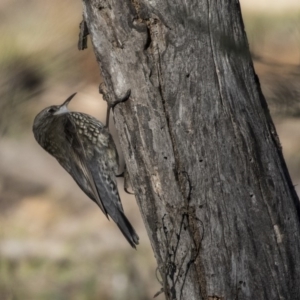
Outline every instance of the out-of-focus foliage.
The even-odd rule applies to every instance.
[[[254,61],[261,80],[263,91],[267,99],[270,108],[273,115],[277,117],[298,117],[300,113],[300,14],[300,9],[282,14],[264,14],[260,13],[254,14],[245,13],[245,24]]]
[[[31,129],[34,116],[44,107],[64,101],[73,92],[80,92],[71,105],[71,109],[83,111],[102,119],[105,114],[105,105],[98,93],[100,78],[97,64],[89,41],[87,50],[79,52],[77,48],[78,28],[81,18],[81,4],[79,0],[52,1],[26,0],[1,0],[0,5],[0,34],[1,38],[0,57],[0,300],[35,299],[39,300],[54,299],[103,299],[138,300],[149,299],[161,288],[155,276],[156,265],[141,218],[133,197],[121,193],[126,212],[141,237],[141,244],[136,252],[131,249],[115,225],[105,219],[101,212],[79,189],[69,176],[56,161],[41,149],[33,139]],[[243,11],[246,30],[262,87],[276,121],[286,158],[295,182],[300,179],[300,122],[297,118],[299,114],[300,13],[295,10],[271,14]],[[156,299],[163,299],[163,294]],[[254,6],[256,1],[251,0]]]

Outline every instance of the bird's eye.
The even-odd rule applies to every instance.
[[[49,108],[48,111],[49,113],[53,113],[57,111],[56,110],[55,108]]]

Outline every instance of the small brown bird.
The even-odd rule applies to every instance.
[[[55,157],[61,165],[73,178],[86,195],[94,201],[104,213],[106,217],[110,216],[118,226],[121,231],[131,246],[135,248],[139,242],[139,238],[134,229],[126,217],[122,206],[117,188],[116,177],[118,170],[118,156],[115,144],[107,128],[100,121],[89,115],[82,113],[69,111],[67,106],[76,93],[68,98],[62,105],[48,107],[42,110],[35,118],[33,126],[33,131],[35,138],[42,148]]]

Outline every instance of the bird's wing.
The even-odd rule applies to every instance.
[[[85,149],[78,134],[77,125],[70,117],[67,117],[64,127],[64,134],[70,149],[69,155],[72,169],[70,173],[81,188],[88,196],[96,202],[107,217],[110,216],[118,226],[130,245],[135,248],[139,242],[139,238],[134,229],[124,214],[118,191],[116,182],[114,179],[114,171],[106,164],[100,164],[97,160],[101,154],[105,157],[101,158],[107,160],[109,159],[107,149],[104,152],[98,153],[99,149],[94,151],[86,150]],[[112,144],[113,149],[110,151],[115,151]]]
[[[85,150],[79,137],[74,122],[68,116],[64,125],[64,133],[67,142],[69,146],[69,156],[72,157],[71,162],[71,169],[69,173],[71,174],[77,183],[85,193],[95,201],[99,206],[108,219],[107,211],[102,201],[95,182],[93,175],[90,170],[87,164],[88,162]]]
[[[107,172],[97,165],[90,162],[89,167],[93,176],[98,190],[100,194],[108,214],[113,220],[117,225],[127,240],[134,249],[139,242],[139,238],[134,229],[126,217],[124,213],[123,209],[118,192],[116,183],[111,176],[109,172]]]
[[[112,219],[115,220],[115,216],[120,209],[123,213],[123,208],[120,199],[118,191],[116,182],[112,179],[112,172],[106,169],[104,169],[105,167],[98,164],[94,164],[91,160],[88,164],[89,169],[91,172],[95,182],[97,189],[103,200],[103,205],[105,206],[106,210]]]

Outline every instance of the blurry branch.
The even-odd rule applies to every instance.
[[[252,57],[254,61],[270,66],[275,67],[283,67],[281,68],[289,67],[294,68],[297,70],[299,70],[300,66],[300,63],[298,64],[285,63],[279,62],[271,58],[266,57],[258,54],[252,51],[251,54]]]
[[[252,58],[257,63],[262,64],[268,68],[261,78],[262,87],[272,114],[277,116],[286,117],[300,117],[300,88],[299,84],[300,80],[300,64],[283,63],[275,60],[252,52]]]
[[[41,93],[43,89],[44,78],[40,71],[35,67],[21,60],[17,60],[2,70],[2,78],[0,85],[1,94],[0,95],[1,102],[0,103],[0,136],[13,132],[16,129],[20,129],[26,120],[26,114],[24,110],[24,105],[33,98]]]

